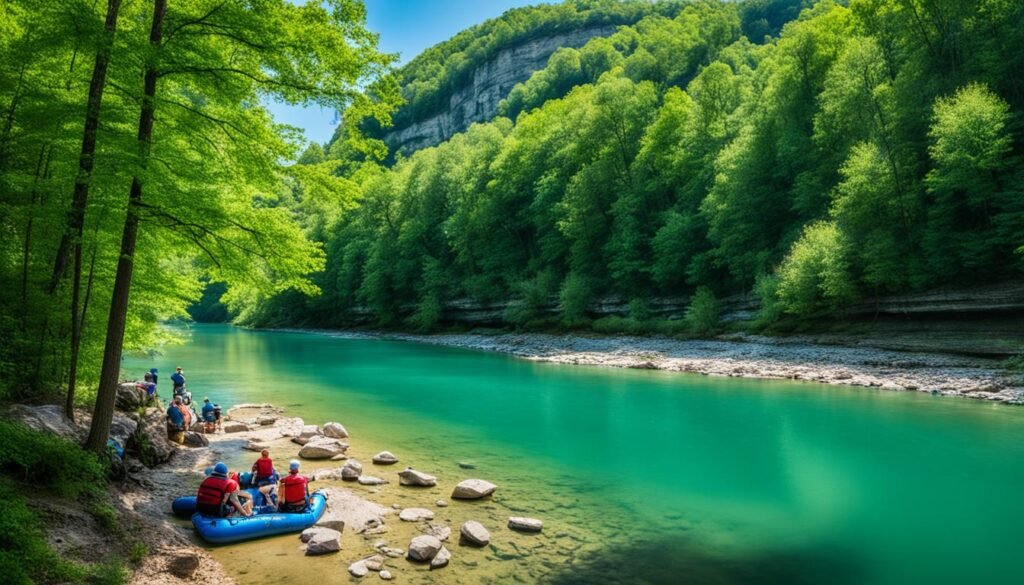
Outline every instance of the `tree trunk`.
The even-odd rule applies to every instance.
[[[50,295],[55,292],[60,281],[66,273],[70,248],[76,242],[80,244],[91,176],[94,164],[94,158],[101,103],[116,30],[117,21],[122,0],[108,0],[103,41],[97,52],[92,76],[89,88],[82,145],[79,160],[79,168],[75,181],[71,208],[66,221],[67,227],[60,241],[49,288]]]
[[[143,192],[140,176],[135,174],[130,190],[128,205],[107,328],[107,333],[98,393],[89,434],[85,444],[86,449],[101,453],[105,450],[113,417],[127,314],[139,220],[138,212]],[[155,0],[150,40],[154,53],[146,67],[144,79],[144,91],[138,131],[138,139],[140,154],[140,167],[144,170],[147,165],[151,147],[154,118],[156,86],[158,76],[155,58],[162,41],[162,26],[166,10],[166,0]]]

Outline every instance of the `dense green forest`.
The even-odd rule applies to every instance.
[[[712,316],[716,297],[754,293],[761,301],[761,324],[786,316],[821,316],[859,299],[950,284],[982,283],[1020,277],[1024,242],[1024,164],[1021,125],[1024,108],[1024,4],[999,0],[852,0],[848,5],[825,0],[806,7],[794,2],[685,2],[651,10],[636,23],[578,49],[562,49],[500,105],[503,116],[386,167],[353,164],[344,140],[309,152],[301,167],[343,169],[358,186],[357,201],[343,214],[307,216],[307,229],[325,244],[327,269],[313,278],[323,293],[312,298],[293,290],[267,303],[246,304],[240,316],[247,323],[344,325],[356,319],[355,308],[369,309],[378,325],[430,329],[441,324],[444,306],[453,300],[515,301],[505,316],[511,325],[590,325],[587,307],[609,295],[628,300],[632,321],[645,322],[652,298],[692,295]],[[439,55],[410,63],[405,80],[428,75]],[[557,298],[557,324],[541,310]],[[778,36],[751,42],[753,30]]]
[[[0,3],[0,280],[0,400],[40,400],[63,396],[70,417],[76,404],[95,407],[89,447],[104,449],[124,350],[152,347],[164,334],[159,322],[184,317],[210,281],[230,285],[226,300],[287,290],[317,292],[310,278],[325,266],[321,245],[307,237],[294,212],[280,204],[296,187],[325,180],[311,172],[289,171],[284,162],[296,158],[303,142],[295,129],[276,125],[263,105],[272,99],[385,116],[398,98],[378,91],[373,102],[361,90],[389,74],[393,57],[377,52],[377,37],[365,29],[365,9],[361,2],[335,0],[299,6],[285,0],[238,3],[209,0],[155,0],[144,2],[57,0],[50,2],[12,0]]]

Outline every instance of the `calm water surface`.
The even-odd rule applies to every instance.
[[[352,432],[352,452],[365,463],[376,450],[391,449],[407,464],[437,475],[443,485],[426,494],[391,485],[369,491],[376,502],[429,507],[462,477],[482,477],[501,485],[494,501],[438,508],[439,519],[457,525],[468,517],[483,521],[495,536],[493,546],[481,551],[453,546],[453,566],[435,573],[395,564],[403,582],[704,583],[848,583],[899,584],[1024,583],[1021,531],[1024,521],[1024,409],[920,395],[791,383],[712,378],[670,373],[532,363],[500,355],[409,343],[244,330],[223,326],[194,326],[186,344],[168,347],[158,356],[126,359],[126,376],[156,365],[166,379],[176,365],[184,366],[192,393],[225,404],[269,401],[314,424],[337,419]],[[345,555],[304,560],[292,536],[213,550],[246,583],[268,582],[276,570],[297,571],[301,582],[348,583],[345,567],[372,546],[346,534]],[[508,515],[532,515],[545,520],[545,533],[536,537],[511,534],[502,527]],[[397,526],[388,543],[404,548],[413,527]],[[393,479],[394,469],[367,467],[367,473]],[[459,461],[477,465],[474,471],[459,470]]]

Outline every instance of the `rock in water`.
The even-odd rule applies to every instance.
[[[341,475],[342,479],[346,481],[355,481],[361,476],[363,469],[362,465],[358,460],[352,459],[347,461],[342,468]]]
[[[372,461],[374,464],[383,465],[389,465],[397,463],[399,460],[395,455],[388,451],[383,451],[373,456]]]
[[[437,482],[436,477],[414,470],[410,467],[405,470],[398,473],[400,482],[400,485],[411,486],[419,486],[428,487],[435,486]]]
[[[369,571],[366,565],[363,561],[360,561],[350,564],[347,571],[354,577],[360,578],[367,575]]]
[[[306,459],[329,459],[337,455],[342,454],[347,450],[348,445],[337,440],[323,437],[315,437],[305,444],[299,452],[300,457]]]
[[[341,533],[335,530],[324,528],[313,528],[303,532],[303,537],[305,537],[307,531],[312,531],[307,543],[306,555],[320,555],[340,551],[341,547]]]
[[[243,449],[256,452],[260,452],[264,449],[269,449],[269,444],[265,443],[261,443],[253,441],[251,441],[242,447]]]
[[[367,476],[358,476],[358,482],[360,485],[371,486],[383,485],[388,483],[387,480],[375,477]]]
[[[522,517],[510,517],[508,523],[509,528],[514,530],[526,532],[540,532],[543,526],[543,522],[537,519]]]
[[[451,534],[451,528],[442,524],[430,522],[428,524],[427,530],[424,531],[425,533],[436,537],[443,542],[447,541]]]
[[[322,434],[328,437],[341,439],[350,437],[344,426],[336,422],[326,422],[322,428]]]
[[[406,508],[401,511],[399,516],[401,520],[409,522],[417,522],[425,520],[432,520],[434,517],[434,513],[428,509],[420,508]]]
[[[433,559],[442,546],[441,541],[434,536],[426,535],[421,535],[412,539],[408,548],[407,559],[418,562],[427,562]]]
[[[448,502],[444,500],[438,500],[435,502],[435,506],[443,508],[448,506]]]
[[[442,568],[448,565],[451,559],[451,554],[446,547],[442,546],[438,552],[430,562],[430,569],[432,570]]]
[[[460,535],[463,541],[474,546],[482,547],[489,544],[490,536],[489,532],[483,525],[476,521],[467,521],[460,527]]]
[[[493,494],[498,486],[484,480],[478,479],[467,479],[456,485],[451,496],[454,499],[479,499]]]
[[[393,575],[387,570],[383,570],[379,573],[380,579],[388,581],[393,579]]]

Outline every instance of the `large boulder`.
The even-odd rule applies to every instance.
[[[428,487],[435,486],[437,482],[436,477],[425,473],[414,470],[410,467],[405,470],[398,473],[400,485],[409,486],[417,486]]]
[[[329,459],[340,454],[344,454],[348,447],[348,445],[336,439],[332,439],[321,437],[316,437],[304,445],[298,454],[300,458],[309,459]]]
[[[140,408],[144,408],[149,404],[150,400],[146,390],[137,386],[135,382],[126,382],[118,385],[115,397],[115,407],[119,410],[132,413],[137,412]]]
[[[426,520],[432,520],[434,517],[434,513],[430,510],[422,508],[405,508],[400,512],[399,517],[402,521],[411,522],[418,522]]]
[[[304,530],[301,537],[307,542],[306,555],[321,555],[340,551],[341,547],[341,533],[336,530],[320,527],[316,527]]]
[[[209,445],[209,441],[204,434],[189,431],[185,433],[184,445],[196,448],[201,447],[205,447]]]
[[[433,570],[442,568],[448,565],[451,559],[451,554],[446,547],[442,546],[438,552],[430,562],[430,569]]]
[[[426,535],[420,535],[412,539],[407,551],[407,558],[412,561],[419,562],[428,562],[434,558],[442,547],[441,541],[434,536]]]
[[[381,465],[389,465],[397,463],[399,460],[395,455],[388,451],[383,451],[373,456],[372,461],[374,464]]]
[[[508,527],[511,529],[524,532],[540,532],[543,526],[543,522],[537,519],[522,517],[510,517],[508,521]]]
[[[350,437],[344,426],[336,422],[328,422],[323,425],[322,434],[328,437],[341,439]]]
[[[345,481],[355,481],[362,475],[363,467],[359,460],[351,459],[346,462],[341,471],[341,478]]]
[[[8,414],[12,420],[19,422],[32,429],[58,436],[72,441],[79,442],[84,438],[84,432],[65,417],[63,407],[56,405],[29,406],[20,404],[15,404],[8,409]]]
[[[144,416],[138,419],[138,426],[135,434],[129,439],[128,448],[138,455],[139,459],[147,465],[152,466],[165,463],[171,459],[178,446],[167,439],[165,414],[162,409],[151,407],[146,409]]]
[[[460,529],[460,535],[462,542],[475,546],[482,547],[488,545],[490,540],[490,536],[489,532],[483,525],[476,521],[471,520],[464,523]]]
[[[454,499],[478,499],[486,497],[494,493],[498,486],[484,480],[478,479],[467,479],[456,485],[451,496]]]

